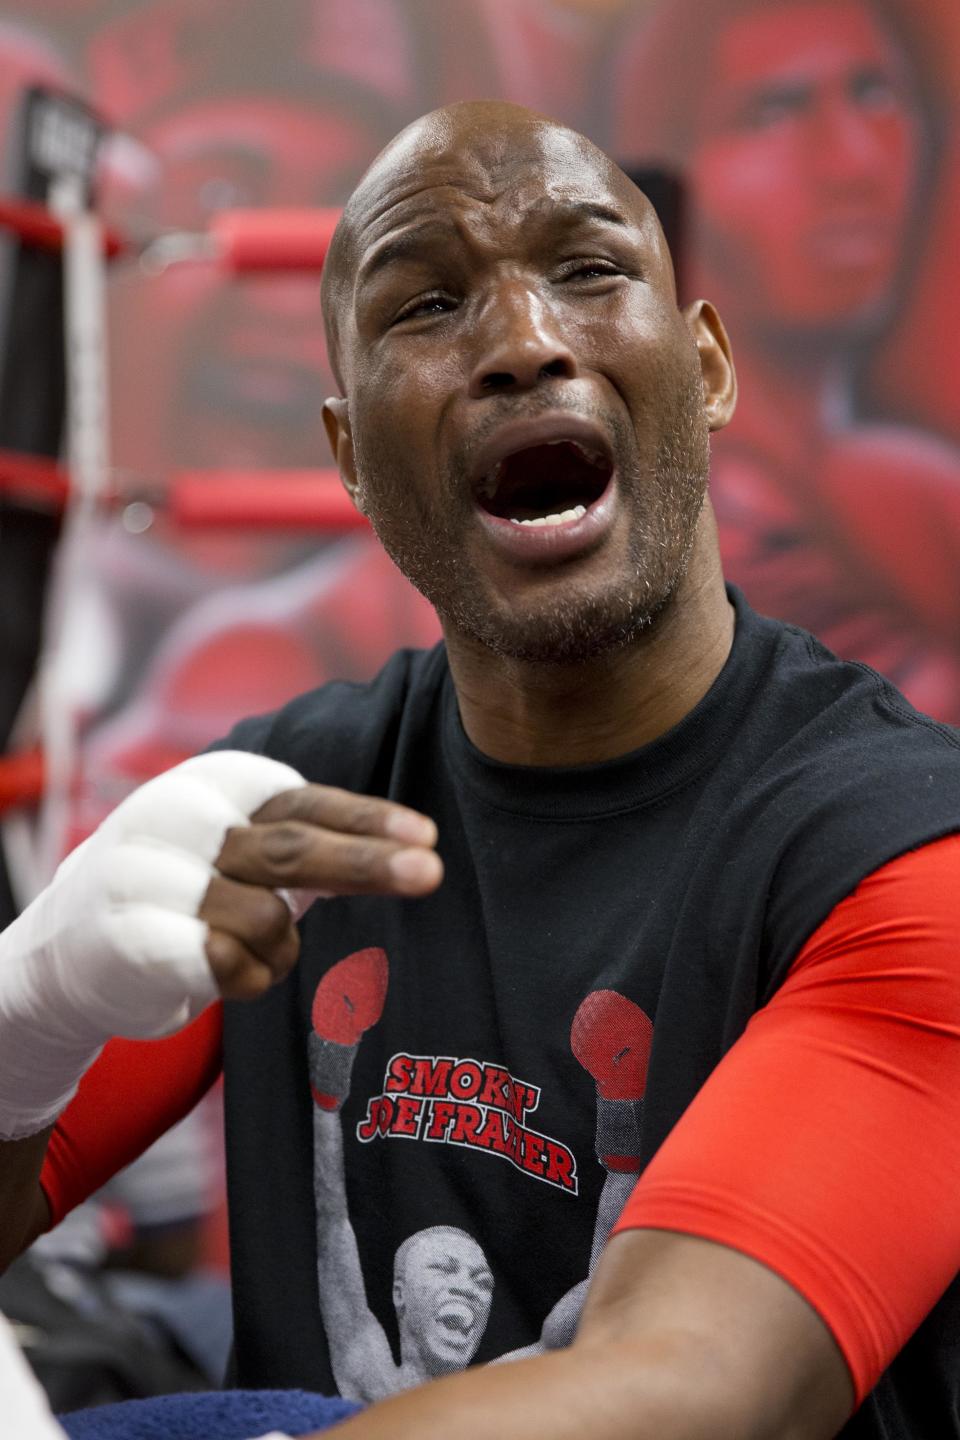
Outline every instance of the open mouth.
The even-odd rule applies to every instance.
[[[439,1324],[453,1336],[466,1337],[473,1328],[475,1317],[472,1309],[463,1302],[451,1301],[441,1306],[437,1313],[436,1318]]]
[[[478,504],[490,515],[524,526],[560,525],[580,519],[605,492],[613,472],[612,459],[605,453],[574,439],[557,439],[522,448],[504,457],[482,477],[477,493]]]

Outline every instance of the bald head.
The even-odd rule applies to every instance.
[[[343,390],[345,377],[342,355],[342,317],[352,291],[363,250],[390,233],[395,216],[409,217],[419,198],[429,195],[434,204],[448,192],[491,203],[512,192],[518,202],[531,207],[560,193],[580,195],[587,204],[601,192],[617,201],[631,220],[652,231],[665,268],[673,275],[668,249],[651,203],[618,166],[586,137],[540,114],[511,103],[487,100],[456,103],[425,115],[402,130],[374,159],[346,204],[331,243],[322,278],[322,301],[331,364]]]
[[[703,507],[710,431],[726,423],[735,403],[735,382],[723,325],[706,301],[679,308],[669,250],[651,204],[610,159],[581,135],[518,106],[486,102],[455,105],[427,116],[401,133],[373,163],[346,207],[324,275],[324,298],[330,350],[343,394],[324,403],[324,423],[343,483],[400,569],[436,607],[447,633],[511,659],[565,661],[624,645],[659,613],[684,573]],[[541,542],[524,539],[552,527],[544,564],[514,561]],[[498,495],[515,477],[521,485],[509,504]],[[608,524],[617,536],[609,545],[597,541]]]

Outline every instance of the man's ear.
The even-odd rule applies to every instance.
[[[354,461],[352,434],[347,399],[340,397],[330,397],[323,403],[323,420],[331,450],[344,487],[354,504],[361,513],[365,513],[359,490]]]
[[[403,1310],[403,1282],[400,1280],[394,1280],[392,1291],[392,1296],[395,1309],[398,1319],[402,1318]]]
[[[733,416],[737,401],[737,381],[729,338],[717,311],[709,301],[697,300],[685,308],[683,315],[696,343],[702,371],[705,409],[711,433],[724,428]]]

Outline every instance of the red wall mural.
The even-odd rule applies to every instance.
[[[883,669],[924,710],[960,722],[960,408],[954,395],[960,345],[953,266],[960,239],[960,14],[952,0],[386,0],[246,0],[32,0],[0,9],[4,114],[22,77],[55,77],[94,102],[117,129],[101,186],[104,206],[126,227],[201,229],[216,210],[237,205],[340,204],[378,148],[407,120],[450,99],[491,94],[531,104],[578,126],[628,166],[662,166],[676,177],[684,197],[679,245],[685,294],[714,300],[731,335],[741,383],[739,415],[715,444],[713,485],[728,572],[759,608],[810,627],[835,650]],[[238,717],[333,676],[368,676],[397,645],[432,643],[437,622],[368,537],[177,535],[159,513],[143,534],[106,521],[91,557],[89,623],[100,626],[100,655],[84,706],[83,829],[135,781],[205,744]],[[301,467],[328,464],[319,405],[335,385],[327,367],[314,278],[225,279],[198,265],[148,277],[129,267],[111,277],[114,460],[123,473],[161,484],[172,467]]]

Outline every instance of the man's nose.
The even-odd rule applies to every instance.
[[[478,322],[483,340],[478,359],[471,377],[469,392],[472,398],[480,398],[493,393],[532,389],[544,380],[551,378],[576,378],[578,368],[573,352],[559,334],[555,317],[536,291],[520,284],[502,288],[491,300],[484,317]]]

